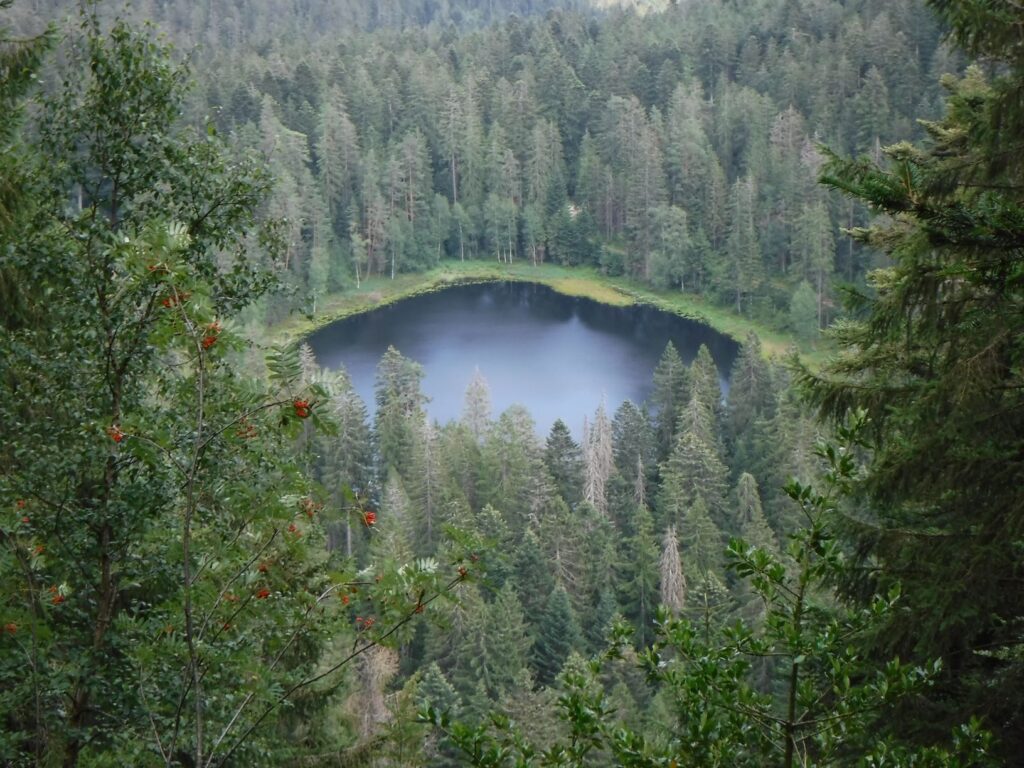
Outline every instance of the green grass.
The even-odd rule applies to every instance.
[[[562,294],[587,298],[612,306],[627,306],[640,303],[707,324],[719,332],[741,341],[751,331],[757,334],[767,357],[781,357],[796,345],[804,361],[815,366],[825,358],[825,351],[797,343],[793,336],[770,328],[697,296],[676,291],[657,291],[649,286],[630,279],[608,277],[592,267],[567,267],[551,264],[533,265],[527,261],[505,264],[489,261],[447,261],[427,272],[402,274],[393,279],[378,277],[364,281],[360,288],[328,295],[318,303],[316,316],[312,319],[294,316],[271,328],[269,334],[276,340],[294,340],[334,321],[414,296],[437,291],[454,285],[511,280],[543,284]]]

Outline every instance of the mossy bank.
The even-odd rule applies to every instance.
[[[627,278],[607,276],[590,267],[567,267],[550,264],[534,265],[528,261],[506,264],[489,261],[454,261],[444,263],[426,272],[400,274],[394,278],[376,277],[364,281],[359,288],[331,294],[321,299],[312,318],[295,314],[270,329],[268,334],[276,340],[298,339],[319,328],[341,319],[415,296],[462,284],[499,281],[519,281],[543,284],[564,295],[584,297],[607,305],[624,306],[641,303],[654,306],[661,310],[707,324],[719,332],[741,341],[751,331],[757,334],[767,355],[775,357],[784,355],[796,345],[802,356],[813,362],[823,354],[820,350],[797,342],[793,336],[770,328],[705,300],[701,297],[672,290],[660,291]]]

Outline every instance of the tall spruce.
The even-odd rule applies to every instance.
[[[581,647],[581,632],[567,592],[562,586],[557,586],[550,595],[541,619],[541,628],[534,646],[532,656],[532,666],[536,673],[538,682],[545,685],[551,685],[562,669],[572,652]]]
[[[650,398],[655,414],[655,423],[660,459],[666,458],[675,443],[676,427],[679,407],[690,399],[690,374],[674,344],[669,340],[654,371],[654,390]]]
[[[1019,362],[1024,356],[1024,300],[1020,270],[1024,236],[1024,165],[1020,162],[1024,116],[1019,97],[1024,81],[1019,8],[1006,4],[936,0],[930,3],[951,26],[951,35],[971,52],[998,62],[998,74],[990,83],[979,68],[970,68],[962,79],[944,78],[949,93],[945,118],[924,124],[929,139],[921,146],[902,143],[886,148],[887,166],[831,156],[822,180],[888,217],[851,233],[859,242],[886,253],[892,265],[871,274],[871,293],[853,294],[854,318],[834,331],[843,354],[817,374],[803,369],[801,380],[824,415],[839,418],[853,408],[865,409],[874,427],[873,458],[865,484],[872,511],[849,521],[859,560],[873,564],[869,570],[853,571],[849,588],[858,594],[900,582],[911,608],[892,617],[891,626],[879,635],[883,652],[893,649],[911,658],[939,654],[949,670],[913,727],[928,730],[950,724],[963,709],[986,714],[1002,739],[1007,757],[1024,751],[1024,702],[1018,682],[1024,670],[1019,652],[1024,590],[1009,587],[1020,580],[1019,532],[1024,524],[1024,389]]]

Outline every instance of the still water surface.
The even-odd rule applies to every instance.
[[[460,416],[465,390],[477,367],[488,381],[494,417],[515,402],[527,406],[542,434],[560,417],[579,436],[584,417],[592,415],[603,398],[610,415],[626,399],[641,403],[652,393],[652,372],[667,342],[672,339],[684,360],[691,362],[701,343],[707,345],[719,369],[723,390],[727,388],[726,377],[738,349],[736,342],[704,325],[644,306],[612,307],[582,298],[568,297],[539,284],[511,282],[459,286],[412,298],[336,322],[315,332],[308,340],[322,366],[335,369],[343,365],[371,412],[374,407],[374,380],[377,363],[389,345],[424,366],[423,392],[430,398],[429,416],[443,423]]]

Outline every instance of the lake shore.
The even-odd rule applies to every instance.
[[[435,292],[456,285],[485,282],[512,281],[539,283],[565,295],[582,297],[613,306],[647,304],[663,311],[703,323],[740,342],[752,331],[760,338],[765,354],[770,357],[783,357],[796,345],[802,358],[813,364],[820,360],[825,353],[806,344],[800,344],[791,335],[775,330],[709,302],[698,296],[671,290],[659,291],[626,277],[608,277],[592,267],[568,267],[552,264],[534,265],[527,261],[506,264],[477,260],[473,261],[447,261],[426,272],[399,274],[395,279],[376,277],[364,281],[359,288],[330,294],[319,300],[315,316],[311,319],[294,315],[270,328],[269,335],[277,341],[297,340],[332,322],[418,295]]]

